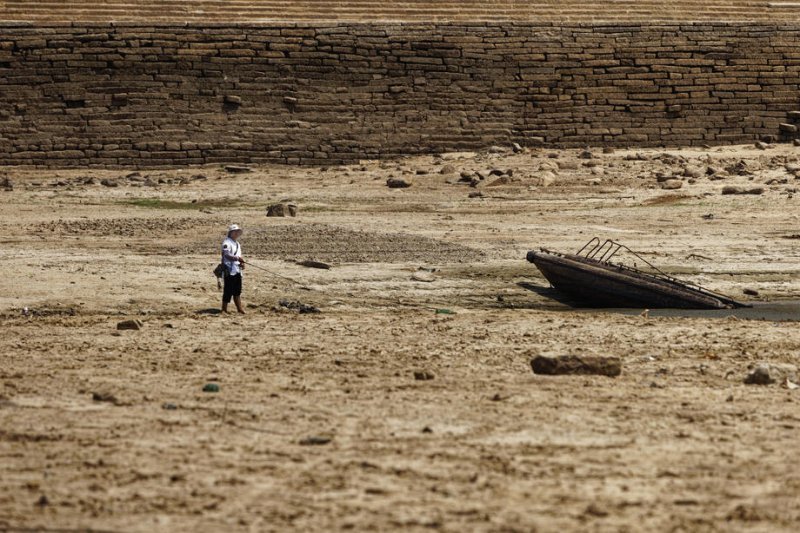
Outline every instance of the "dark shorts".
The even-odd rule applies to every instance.
[[[231,301],[232,297],[237,297],[241,295],[242,287],[242,274],[237,274],[232,276],[226,273],[224,277],[224,281],[223,302],[228,303]]]

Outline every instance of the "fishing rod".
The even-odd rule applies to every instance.
[[[311,290],[307,286],[296,280],[276,273],[268,269],[261,267],[250,262],[242,261],[242,263],[246,265],[257,269],[265,272],[271,275],[285,280],[297,285],[306,290]]]

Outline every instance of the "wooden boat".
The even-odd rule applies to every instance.
[[[527,260],[536,265],[553,287],[589,307],[628,308],[724,309],[751,307],[728,297],[664,274],[625,246],[610,240],[600,243],[600,239],[594,238],[576,254],[563,254],[544,249],[528,252]],[[620,249],[626,249],[657,272],[651,273],[609,261]]]

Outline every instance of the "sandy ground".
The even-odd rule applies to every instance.
[[[800,298],[800,148],[781,146],[674,150],[455,154],[321,169],[269,167],[234,175],[220,167],[146,172],[0,170],[14,190],[0,190],[0,481],[0,530],[205,531],[368,530],[524,531],[797,531],[800,526],[800,389],[742,384],[749,367],[758,362],[800,363],[800,327],[793,321],[745,320],[734,316],[660,317],[568,309],[524,256],[538,246],[573,252],[592,236],[618,239],[664,270],[745,300],[781,302]],[[252,263],[284,277],[251,268],[245,275],[245,316],[214,314],[220,296],[211,273],[227,223],[244,224],[243,252]],[[539,354],[597,354],[624,358],[620,378],[535,376],[529,360]],[[265,206],[285,199],[299,204],[299,218],[266,218]],[[494,169],[513,173],[460,184],[460,174]],[[277,305],[282,299],[317,306],[322,312],[304,315]],[[721,195],[724,186],[763,188],[762,195]],[[329,262],[331,270],[309,269],[295,263],[307,259]],[[141,319],[140,331],[116,331],[123,319]],[[411,188],[388,189],[388,177],[407,179]],[[680,189],[662,189],[658,176],[680,180]],[[433,379],[415,380],[415,372],[427,372]],[[213,381],[220,392],[202,392]]]

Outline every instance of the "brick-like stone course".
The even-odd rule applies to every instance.
[[[778,135],[788,112],[800,109],[800,24],[708,23],[607,24],[501,23],[381,24],[277,24],[7,23],[0,25],[0,165],[116,167],[158,167],[225,162],[271,162],[295,164],[327,164],[376,157],[470,149],[509,143],[571,147],[590,145],[641,146],[746,143],[765,135]]]

